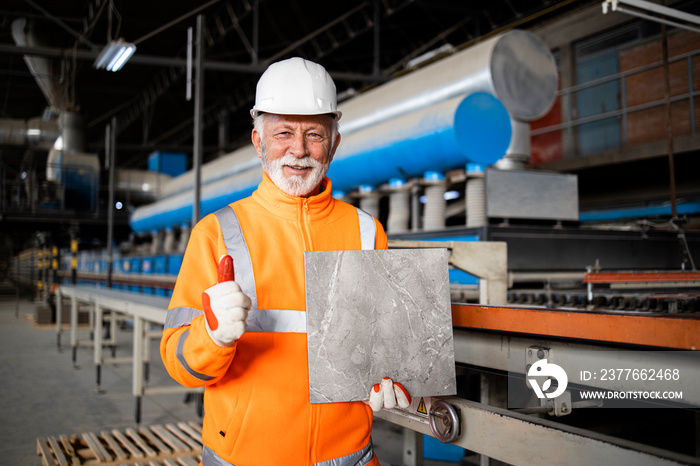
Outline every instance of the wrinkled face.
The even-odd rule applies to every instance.
[[[288,115],[264,114],[256,124],[252,134],[252,141],[262,162],[263,169],[271,180],[284,192],[294,197],[308,197],[319,193],[321,183],[327,171],[341,137],[334,131],[334,122],[329,115]]]

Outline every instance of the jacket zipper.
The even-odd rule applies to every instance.
[[[299,223],[302,234],[302,238],[305,251],[312,251],[313,249],[310,232],[310,224],[308,199],[304,198],[300,207],[300,216]],[[319,413],[317,405],[311,405],[310,428],[308,451],[308,464],[313,465],[316,458],[316,451],[315,447],[317,440],[318,421]]]
[[[313,246],[311,241],[309,221],[309,210],[308,199],[304,198],[301,205],[301,213],[299,221],[302,234],[303,243],[305,251],[312,251]]]

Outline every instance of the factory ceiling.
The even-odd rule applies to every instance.
[[[202,109],[203,157],[204,163],[249,142],[251,124],[248,112],[253,102],[255,83],[268,63],[296,55],[322,63],[333,75],[340,96],[345,96],[393,78],[410,69],[413,60],[429,52],[461,48],[503,30],[515,27],[527,28],[592,2],[585,0],[490,0],[468,1],[440,0],[369,0],[362,2],[338,1],[222,0],[187,2],[172,0],[5,0],[0,8],[0,119],[27,120],[66,110],[83,115],[86,128],[85,152],[104,153],[105,126],[116,120],[117,167],[145,169],[148,155],[156,150],[192,153],[194,129],[195,99],[186,100],[188,28],[197,36],[197,17],[201,14],[205,47]],[[95,59],[107,42],[121,38],[138,46],[135,54],[122,70],[112,72],[92,67]],[[51,66],[46,73],[53,88],[53,108],[24,60],[27,53],[50,59]],[[13,25],[23,18],[36,36],[36,42],[19,47],[12,33]],[[5,163],[21,160],[28,147],[0,146],[0,159]]]

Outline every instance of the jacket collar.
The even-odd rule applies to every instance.
[[[297,220],[299,217],[300,210],[306,210],[307,214],[312,218],[322,218],[330,214],[333,208],[334,199],[331,195],[332,187],[332,181],[326,176],[322,182],[322,192],[317,195],[306,198],[290,196],[277,187],[269,178],[265,172],[263,172],[263,178],[257,189],[253,192],[252,197],[266,209],[277,215],[290,220]]]

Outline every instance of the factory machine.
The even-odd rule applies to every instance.
[[[697,464],[700,453],[700,360],[695,357],[700,340],[700,274],[695,266],[700,257],[700,234],[685,230],[681,217],[663,223],[582,221],[576,176],[530,169],[530,122],[549,112],[557,96],[557,71],[553,55],[534,33],[513,29],[340,103],[342,142],[329,172],[335,195],[379,217],[387,229],[391,248],[440,247],[450,250],[450,280],[458,394],[453,397],[415,399],[410,411],[388,410],[379,416],[404,427],[404,463],[419,465],[423,446],[417,434],[425,434],[462,449],[458,454],[482,454],[482,463],[539,464]],[[152,240],[137,254],[116,256],[118,286],[167,295],[172,286],[191,225],[194,174],[191,170],[166,182],[157,201],[135,209],[130,221],[133,233]],[[263,175],[253,146],[248,146],[202,166],[201,211],[203,215],[253,192]],[[682,391],[683,399],[642,399],[621,407],[607,399],[583,399],[586,387],[611,392],[640,392],[651,388],[648,370],[659,371],[674,393]],[[557,372],[547,373],[544,383],[528,380],[532,367],[563,367],[569,377],[568,391]],[[602,371],[619,370],[632,375],[618,384],[604,379]],[[152,274],[154,258],[159,255],[174,261],[160,269],[172,272]],[[547,387],[563,388],[556,400],[547,396]],[[101,275],[84,273],[82,279],[100,282]]]

